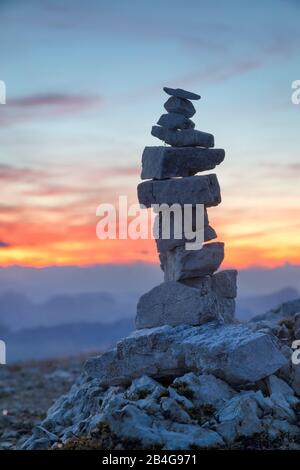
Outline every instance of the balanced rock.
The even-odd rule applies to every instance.
[[[176,113],[181,114],[187,118],[191,118],[196,112],[195,108],[192,103],[188,100],[183,98],[179,98],[174,96],[172,96],[165,102],[164,106],[166,110],[170,113]]]
[[[164,179],[174,177],[185,177],[192,176],[199,172],[212,170],[224,160],[225,152],[223,149],[209,149],[197,147],[171,147],[157,146],[155,147],[145,147],[142,157],[142,168],[141,179]]]
[[[163,90],[168,94],[175,97],[182,98],[190,100],[198,100],[202,97],[201,96],[195,93],[184,90],[179,88],[175,89],[167,87],[163,87]]]
[[[215,174],[208,175],[204,175],[188,177],[177,179],[146,181],[139,184],[137,189],[139,203],[148,208],[155,204],[167,204],[171,205],[176,203],[181,205],[188,204],[196,205],[197,204],[203,204],[208,207],[215,206],[221,202],[221,197],[219,184]]]
[[[176,147],[194,146],[198,146],[206,148],[214,147],[214,136],[208,133],[193,129],[175,130],[168,129],[164,127],[158,126],[153,126],[151,132],[153,136],[158,138],[166,143]]]
[[[116,348],[106,352],[100,356],[88,360],[85,366],[86,373],[91,377],[98,377],[102,386],[118,385],[130,383],[135,378],[145,375],[158,378],[174,376],[179,376],[187,372],[198,372],[211,373],[231,384],[237,384],[257,381],[274,373],[288,362],[278,348],[270,335],[259,332],[253,332],[245,326],[240,324],[229,324],[207,323],[200,326],[191,326],[183,325],[175,327],[165,325],[165,326],[148,329],[138,330],[119,342]]]
[[[136,329],[146,328],[150,328],[167,324],[167,325],[176,326],[181,324],[198,325],[211,321],[232,322],[235,308],[235,304],[234,300],[220,296],[215,290],[210,276],[206,276],[202,281],[202,286],[197,288],[191,287],[175,281],[165,282],[155,287],[140,298],[137,308],[136,325]]]
[[[164,127],[168,129],[192,129],[195,127],[195,123],[189,119],[182,115],[177,113],[166,113],[168,114],[163,114],[158,121],[157,124]]]
[[[220,296],[227,298],[235,298],[237,294],[237,270],[232,269],[230,270],[226,270],[220,271],[216,273],[212,276],[212,287],[215,292]],[[182,281],[186,284],[192,287],[198,288],[202,288],[203,282],[203,276],[198,278],[193,278]]]
[[[175,222],[174,214],[170,211],[169,215],[165,223],[163,218],[163,211],[161,211],[155,216],[153,229],[153,233],[156,243],[158,253],[162,253],[173,249],[179,246],[185,245],[187,243],[196,243],[196,238],[197,230],[204,230],[204,242],[211,241],[217,237],[215,230],[210,226],[206,207],[204,210],[204,218],[198,226],[196,224],[196,209],[194,206],[190,214],[190,211],[188,219],[185,210],[183,206],[180,230],[180,237],[175,236],[177,226]],[[192,230],[196,236],[187,238],[186,235],[186,218],[188,221],[188,231]],[[163,226],[164,222],[169,229],[168,237],[163,237]],[[193,220],[189,220],[191,216]]]
[[[165,281],[175,280],[176,281],[186,279],[202,277],[214,273],[220,266],[224,258],[224,243],[218,242],[213,242],[208,244],[204,244],[200,250],[186,250],[181,246],[165,253],[161,253],[160,256],[161,265],[164,272],[164,277]]]

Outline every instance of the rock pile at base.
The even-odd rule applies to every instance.
[[[300,299],[284,304],[280,307],[250,322],[249,326],[254,332],[268,336],[286,358],[286,362],[275,374],[269,373],[264,379],[249,381],[240,385],[233,384],[217,377],[217,372],[194,373],[180,374],[175,378],[156,380],[146,375],[132,380],[128,385],[104,387],[101,378],[91,378],[84,372],[67,394],[58,399],[48,412],[46,419],[34,429],[32,436],[22,448],[29,449],[157,449],[173,450],[188,449],[278,449],[300,450],[300,366],[292,365],[291,356],[293,351],[290,347],[298,334],[300,318]]]

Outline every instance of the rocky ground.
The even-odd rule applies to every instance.
[[[29,438],[34,427],[45,418],[48,409],[59,396],[67,392],[75,379],[80,373],[85,358],[81,356],[80,357],[40,362],[33,362],[8,366],[0,366],[0,449],[11,449],[20,448],[24,441]]]

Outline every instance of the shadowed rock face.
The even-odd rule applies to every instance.
[[[164,106],[166,110],[170,113],[177,113],[182,115],[188,118],[191,118],[196,112],[196,111],[193,105],[188,99],[172,96],[165,102]]]
[[[158,121],[157,124],[162,126],[168,129],[192,129],[195,127],[195,123],[191,120],[182,115],[181,115],[177,113],[169,113],[167,114],[163,114]]]
[[[165,281],[181,280],[201,277],[212,274],[219,268],[224,258],[224,243],[218,242],[212,242],[214,243],[205,244],[200,250],[190,251],[185,250],[185,248],[181,246],[165,253],[160,254],[161,265],[164,272],[164,277]]]
[[[232,322],[234,313],[235,305],[234,299],[219,295],[213,287],[212,277],[206,276],[197,287],[191,287],[175,281],[165,282],[154,288],[140,298],[137,308],[136,325],[137,329],[161,326],[165,324],[175,326],[179,325],[183,323],[190,325],[199,325],[209,321]]]
[[[201,96],[195,93],[184,90],[179,88],[175,89],[167,87],[163,87],[163,90],[168,94],[172,96],[174,96],[178,98],[181,98],[189,100],[198,100],[202,97]]]
[[[196,147],[188,147],[184,148],[180,147],[145,147],[142,158],[142,170],[141,179],[162,179],[174,177],[183,177],[192,176],[197,173],[203,171],[212,170],[224,160],[225,152],[223,149],[207,149]]]
[[[182,205],[186,204],[190,204],[194,205],[199,204],[203,204],[209,207],[218,205],[221,201],[220,189],[216,175],[212,174],[211,175],[193,176],[188,178],[172,179],[159,181],[157,180],[143,182],[138,185],[138,199],[141,204],[148,208],[155,204],[178,204]]]
[[[196,130],[192,129],[180,130],[173,130],[158,126],[153,126],[152,129],[151,134],[156,137],[168,144],[177,147],[193,146],[197,146],[201,147],[208,148],[214,147],[214,136],[211,134]]]
[[[253,332],[244,326],[235,324],[223,325],[212,323],[208,323],[197,327],[191,327],[184,325],[176,327],[166,326],[155,328],[139,330],[118,343],[117,348],[87,362],[85,368],[87,374],[92,377],[97,377],[104,386],[129,383],[134,378],[146,374],[153,377],[174,376],[191,371],[199,371],[212,373],[218,377],[223,378],[230,383],[236,384],[246,382],[254,382],[272,374],[287,363],[287,359],[283,356],[269,335],[261,333]]]

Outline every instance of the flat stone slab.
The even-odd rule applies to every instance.
[[[192,176],[199,172],[212,170],[224,160],[225,152],[223,149],[208,149],[197,147],[172,147],[156,146],[154,147],[145,147],[142,157],[142,168],[141,179],[162,179],[174,177],[185,177]]]
[[[192,129],[195,127],[195,123],[191,120],[180,114],[176,113],[166,113],[168,114],[163,114],[158,121],[157,124],[164,127],[168,129]]]
[[[232,322],[234,317],[235,305],[234,300],[222,296],[217,293],[214,287],[211,276],[206,276],[202,281],[201,287],[198,283],[197,288],[173,281],[160,284],[141,297],[137,305],[136,326],[137,329],[148,328],[165,325],[177,326],[181,324],[198,325],[211,321],[227,322]]]
[[[197,278],[212,274],[217,271],[224,258],[224,243],[218,242],[211,242],[213,243],[206,244],[199,250],[186,250],[182,245],[170,251],[160,254],[161,266],[164,272],[164,281],[175,281],[193,278]]]
[[[214,147],[214,136],[208,133],[193,129],[178,130],[174,130],[168,129],[164,127],[158,126],[152,126],[151,134],[161,140],[170,145],[177,147],[193,146],[197,146],[201,147],[208,148]]]
[[[146,181],[139,184],[137,190],[139,203],[148,208],[155,204],[166,204],[171,205],[176,203],[181,205],[188,204],[196,205],[197,204],[203,204],[208,207],[214,206],[218,205],[221,201],[220,187],[215,173],[209,175],[203,175],[180,178],[177,179]]]
[[[239,384],[258,381],[274,373],[288,362],[278,348],[270,335],[259,332],[253,332],[245,326],[240,324],[224,324],[209,323],[195,327],[184,325],[175,327],[165,326],[148,329],[138,330],[118,343],[116,348],[106,352],[100,356],[88,360],[85,366],[85,370],[88,376],[98,378],[103,386],[129,384],[133,379],[146,375],[157,378],[177,376],[189,372],[211,373],[219,378],[224,379],[230,384]]]
[[[191,118],[196,112],[195,108],[192,103],[188,100],[183,98],[179,98],[174,96],[172,96],[165,102],[164,106],[166,110],[170,113],[177,113],[182,115],[188,118]]]
[[[201,96],[195,93],[188,91],[179,88],[175,89],[167,87],[163,87],[163,90],[168,94],[175,97],[187,99],[192,100],[198,100],[202,97]]]

